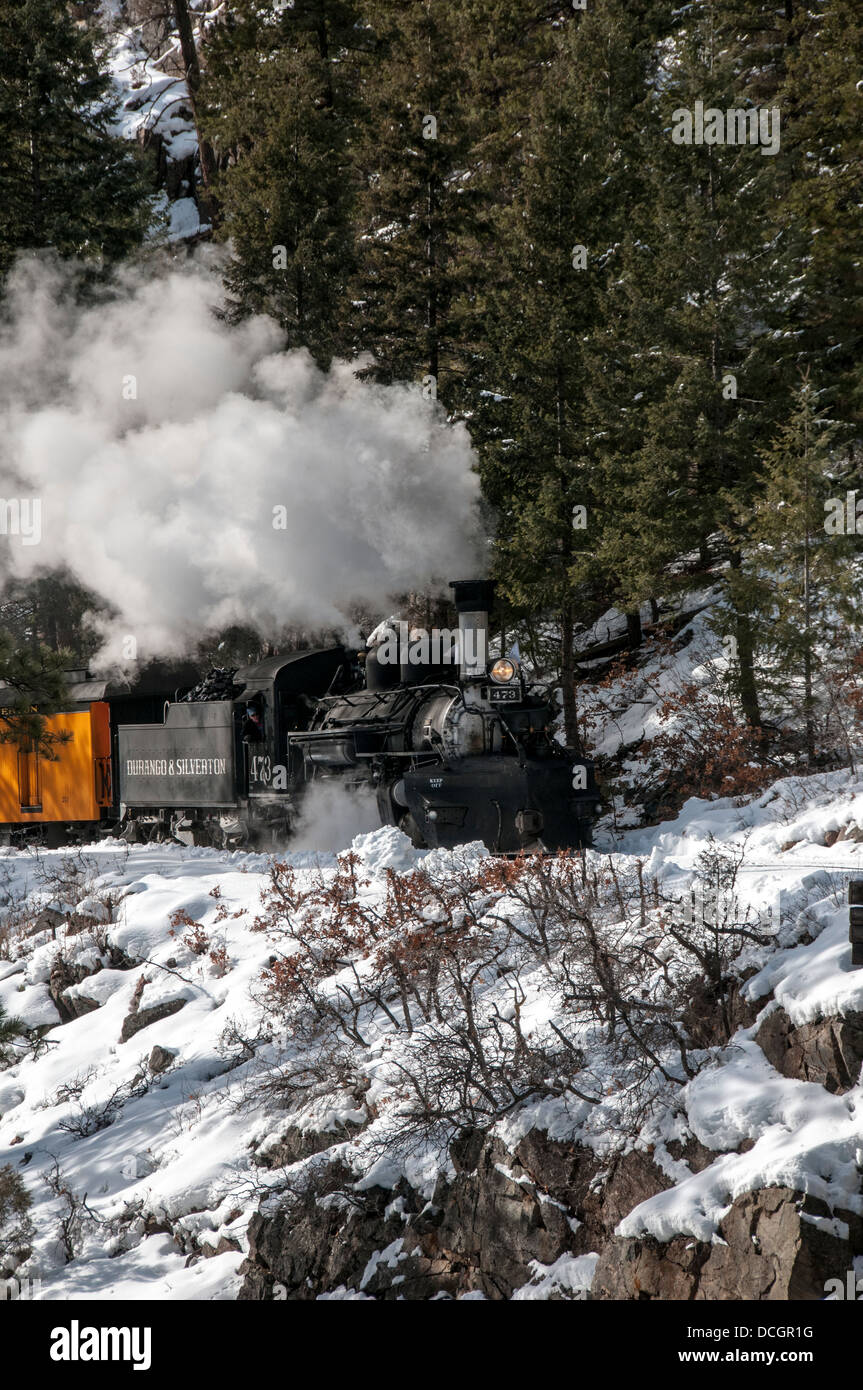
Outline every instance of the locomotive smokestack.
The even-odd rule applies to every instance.
[[[495,585],[493,581],[466,580],[450,582],[459,621],[459,677],[464,680],[474,679],[487,673],[489,617],[493,601]]]

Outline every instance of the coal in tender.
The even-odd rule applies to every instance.
[[[212,668],[182,699],[187,702],[230,700],[237,699],[243,687],[235,681],[236,668]]]

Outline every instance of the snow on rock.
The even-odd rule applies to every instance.
[[[110,909],[102,899],[94,894],[90,894],[81,900],[73,909],[73,916],[84,917],[96,922],[108,922],[111,918]]]
[[[592,1253],[584,1256],[563,1255],[550,1265],[542,1265],[537,1261],[531,1261],[531,1280],[513,1293],[513,1301],[528,1301],[547,1300],[553,1297],[571,1297],[579,1294],[583,1296],[590,1289],[599,1255]]]
[[[863,1213],[857,1158],[863,1137],[859,1107],[863,1091],[833,1097],[823,1087],[779,1077],[754,1042],[740,1041],[728,1061],[699,1075],[688,1087],[687,1115],[695,1136],[710,1149],[735,1151],[744,1139],[756,1141],[746,1152],[727,1152],[700,1173],[694,1174],[635,1208],[618,1226],[619,1236],[652,1235],[664,1241],[681,1232],[709,1242],[735,1197],[758,1188],[785,1186],[821,1198],[832,1207]]]
[[[81,982],[68,987],[63,993],[66,998],[88,999],[100,1006],[105,1004],[113,995],[125,988],[127,981],[126,972],[105,968]]]
[[[828,900],[828,924],[819,937],[817,950],[804,946],[780,952],[748,983],[747,990],[753,999],[771,993],[795,1024],[863,1010],[863,972],[851,969],[848,942],[848,907],[837,908]]]
[[[18,983],[21,977],[13,976],[0,983],[0,1002],[9,1015],[20,1019],[29,1028],[37,1028],[56,1023],[60,1016],[46,985],[42,983],[34,984]]]

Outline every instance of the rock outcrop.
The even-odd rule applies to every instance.
[[[58,955],[52,966],[48,983],[49,992],[63,1023],[70,1022],[99,1007],[97,1002],[80,994],[67,994],[70,988],[99,973],[102,967],[100,963],[72,963],[64,955]]]
[[[185,998],[171,1000],[148,1008],[132,1010],[125,1018],[121,1030],[120,1041],[125,1042],[139,1032],[153,1024],[173,1015],[183,1008],[187,1002]]]
[[[612,1240],[601,1254],[592,1286],[592,1297],[609,1300],[745,1300],[756,1301],[823,1300],[827,1279],[842,1277],[851,1260],[850,1249],[860,1250],[863,1225],[859,1217],[847,1212],[831,1213],[824,1203],[811,1196],[777,1186],[746,1193],[734,1202],[718,1230],[724,1244],[709,1244],[684,1235],[662,1243],[650,1237]]]
[[[591,1150],[574,1143],[561,1143],[534,1129],[509,1151],[500,1140],[478,1131],[464,1131],[450,1148],[451,1175],[441,1176],[428,1203],[403,1180],[395,1190],[357,1190],[354,1175],[336,1158],[315,1168],[308,1190],[258,1211],[250,1226],[242,1299],[308,1299],[343,1289],[382,1299],[421,1299],[479,1293],[490,1299],[508,1299],[540,1272],[572,1256],[599,1255],[589,1297],[605,1300],[821,1300],[829,1279],[842,1279],[863,1247],[863,1218],[850,1210],[833,1210],[813,1195],[782,1186],[761,1188],[736,1197],[721,1223],[715,1243],[682,1234],[662,1242],[650,1236],[623,1238],[614,1234],[622,1219],[642,1203],[673,1184],[649,1150],[632,1150],[602,1164]],[[818,1084],[839,1095],[856,1085],[863,1062],[863,1015],[855,1013],[794,1026],[782,1008],[772,1007],[755,1035],[768,1060],[785,1077]],[[330,1148],[335,1136],[290,1132],[258,1162],[291,1164]],[[691,1136],[668,1142],[670,1158],[700,1173],[719,1157]],[[578,1296],[555,1285],[554,1297]],[[741,1153],[752,1147],[751,1138],[740,1143]],[[746,1013],[738,994],[735,1011]]]
[[[178,1048],[167,1048],[157,1044],[152,1049],[148,1061],[148,1069],[153,1076],[161,1075],[172,1066],[178,1054]]]
[[[833,1094],[841,1094],[857,1084],[863,1059],[863,1013],[850,1013],[844,1016],[826,1018],[799,1025],[793,1024],[784,1009],[780,1007],[769,1013],[756,1034],[756,1040],[770,1063],[784,1076],[818,1083]]]
[[[565,1255],[591,1254],[629,1207],[669,1185],[648,1154],[633,1151],[603,1173],[591,1150],[551,1140],[534,1130],[510,1153],[500,1141],[475,1132],[464,1134],[451,1148],[455,1177],[439,1179],[430,1203],[403,1181],[395,1190],[373,1189],[357,1192],[352,1175],[337,1162],[316,1174],[313,1190],[253,1217],[249,1230],[249,1257],[244,1267],[243,1299],[307,1299],[342,1286],[380,1298],[428,1299],[438,1295],[480,1292],[490,1299],[506,1299],[530,1280],[534,1263],[547,1267]]]

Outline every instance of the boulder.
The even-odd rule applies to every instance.
[[[751,1301],[824,1300],[826,1280],[843,1276],[855,1251],[860,1250],[863,1221],[852,1213],[830,1211],[826,1204],[810,1195],[779,1186],[746,1193],[736,1199],[718,1227],[723,1243],[710,1244],[682,1235],[663,1243],[649,1236],[612,1240],[601,1253],[592,1285],[592,1298],[604,1300],[747,1300]]]
[[[51,907],[45,907],[40,912],[32,924],[23,933],[24,938],[30,938],[40,934],[45,931],[51,931],[52,937],[56,937],[56,929],[66,921],[66,914],[59,910]]]
[[[158,1075],[169,1069],[178,1053],[177,1049],[166,1048],[155,1044],[150,1054],[148,1061],[149,1071],[154,1075]]]
[[[69,1007],[75,1018],[79,1018],[93,1011],[97,1010],[100,1006],[98,1001],[79,993],[69,995],[65,996]]]
[[[794,1025],[783,1008],[779,1007],[769,1013],[757,1031],[756,1040],[770,1063],[784,1076],[820,1084],[831,1093],[841,1094],[857,1084],[863,1059],[863,1014],[855,1012],[799,1025]]]
[[[102,968],[101,963],[84,964],[80,963],[72,964],[66,957],[59,955],[55,960],[51,968],[48,984],[48,990],[63,1023],[69,1022],[98,1007],[96,1001],[82,997],[70,996],[65,992],[72,986],[98,973]]]
[[[187,1002],[185,998],[171,1000],[145,1009],[135,1009],[126,1016],[121,1029],[120,1041],[125,1042],[144,1029],[180,1011]]]

